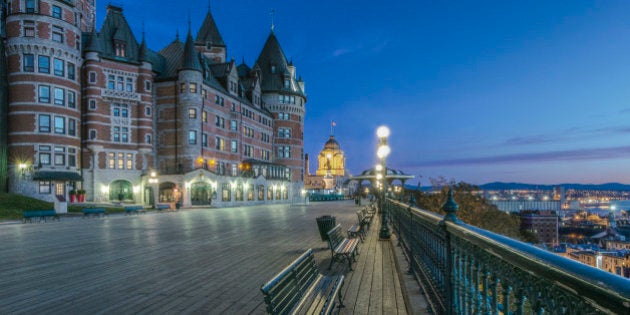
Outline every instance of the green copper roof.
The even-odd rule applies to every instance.
[[[190,28],[189,28],[185,45],[184,49],[182,66],[179,70],[191,70],[202,71],[201,65],[199,60],[199,56],[196,50],[195,51],[193,40],[191,35]]]
[[[122,12],[122,8],[111,5],[108,5],[107,10],[107,15],[101,28],[99,37],[102,50],[102,56],[125,61],[137,62],[139,46]],[[114,44],[117,40],[125,44],[125,57],[116,56]]]
[[[210,43],[215,46],[220,46],[224,47],[226,46],[219,32],[215,22],[209,9],[201,27],[197,35],[195,42],[200,45],[205,45],[206,43]]]
[[[289,64],[285,55],[276,37],[272,30],[260,54],[256,63],[259,67],[261,71],[261,90],[264,92],[286,92],[300,95],[304,95],[294,77],[290,75],[288,68]],[[291,84],[286,89],[284,83],[285,79],[291,80]]]

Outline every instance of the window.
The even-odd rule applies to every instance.
[[[50,103],[50,86],[42,85],[40,85],[38,89],[39,98],[38,99],[40,103]]]
[[[126,78],[126,91],[128,92],[132,92],[134,91],[133,86],[133,79],[131,78]]]
[[[94,129],[90,129],[89,132],[89,139],[91,140],[95,140],[97,137],[97,131]]]
[[[222,186],[222,201],[231,201],[231,192],[230,183],[223,183]]]
[[[203,113],[202,111],[202,121],[204,122],[208,122],[208,114],[205,110]]]
[[[35,13],[35,6],[36,8],[35,1],[37,0],[26,0],[25,3],[26,14],[27,13]]]
[[[113,129],[113,141],[116,142],[120,142],[120,127],[116,126]]]
[[[80,37],[81,36],[77,35],[75,37],[75,47],[76,49],[80,49],[81,46]]]
[[[151,116],[151,108],[150,106],[146,106],[145,109],[145,115],[147,116]]]
[[[54,132],[57,134],[65,134],[65,121],[64,117],[59,116],[55,116],[54,119]]]
[[[235,131],[239,130],[238,129],[238,122],[235,120],[231,120],[230,123],[230,130]]]
[[[133,168],[133,154],[131,153],[127,153],[126,156],[126,166],[129,170]]]
[[[225,149],[225,140],[223,138],[217,137],[216,138],[216,145],[215,149],[217,150],[224,151]]]
[[[66,149],[63,147],[55,147],[54,150],[54,164],[57,166],[63,166],[66,164],[65,161],[65,155]]]
[[[124,143],[128,143],[129,141],[129,131],[128,127],[122,127],[121,136],[123,144]]]
[[[147,80],[145,80],[145,91],[151,91],[151,81]]]
[[[24,54],[23,57],[23,71],[26,72],[34,72],[34,55],[32,54]]]
[[[39,128],[39,132],[49,133],[51,130],[51,119],[49,115],[39,115],[39,124],[38,122]]]
[[[68,107],[71,108],[76,108],[76,95],[74,91],[68,91],[67,98],[68,96]]]
[[[49,181],[39,181],[39,193],[42,194],[50,194],[51,192],[51,182]]]
[[[124,153],[118,153],[117,156],[117,168],[120,169],[124,169]]]
[[[195,83],[189,83],[189,92],[192,93],[197,93],[197,84]]]
[[[76,69],[74,64],[69,62],[68,63],[67,67],[68,73],[68,79],[73,80],[75,80]]]
[[[122,117],[126,118],[129,116],[129,112],[128,105],[126,104],[112,103],[111,107],[112,109],[112,116],[118,117]]]
[[[119,91],[124,91],[124,81],[125,83],[124,77],[120,76],[118,76],[117,80],[116,89]]]
[[[238,142],[235,140],[231,140],[231,152],[233,153],[237,153],[238,151]]]
[[[62,19],[62,11],[61,7],[54,5],[52,7],[52,15],[53,17],[58,19]]]
[[[289,79],[285,79],[284,82],[284,88],[288,89],[290,87],[290,83]]]
[[[278,119],[281,120],[289,120],[290,118],[290,117],[289,113],[280,112],[282,113],[278,113]]]
[[[197,143],[197,132],[195,131],[189,131],[188,142],[188,143],[192,145]]]
[[[146,136],[145,134],[145,143],[150,144],[152,143],[152,139],[151,135],[147,134]]]
[[[79,26],[81,22],[81,13],[75,13],[74,18],[74,24],[75,26]]]
[[[281,138],[290,138],[291,136],[291,129],[289,128],[279,128],[278,131],[278,137]]]
[[[108,168],[113,169],[115,168],[115,153],[109,152],[108,155]]]
[[[88,106],[90,110],[96,110],[96,100],[92,99],[90,99],[88,103],[89,104]]]
[[[192,108],[191,107],[188,111],[189,120],[190,119],[196,119],[197,117],[197,113],[196,109]]]
[[[115,76],[113,75],[108,75],[108,89],[113,90],[115,90],[115,86],[116,84],[115,80]],[[96,81],[97,80],[93,81],[96,82]]]
[[[74,148],[68,148],[68,166],[72,167],[76,167],[76,149]]]
[[[204,147],[208,147],[208,139],[207,134],[203,133],[205,134],[202,134],[202,146]]]
[[[63,28],[56,26],[52,26],[52,40],[56,42],[63,43]]]
[[[57,76],[64,76],[64,67],[65,69],[64,61],[60,59],[56,58],[55,57],[53,61],[54,71],[54,75]]]
[[[34,21],[30,21],[26,20],[23,23],[23,27],[24,37],[34,37],[35,35],[35,25]]]
[[[74,119],[69,118],[68,121],[68,135],[72,136],[76,136],[76,120]]]
[[[244,155],[247,157],[253,157],[252,151],[253,153],[252,146],[248,145],[244,145]]]
[[[61,105],[61,106],[65,105],[65,91],[61,88],[54,88],[54,104],[57,105]]]
[[[288,146],[279,146],[278,148],[277,157],[280,158],[290,158],[290,147]]]
[[[50,59],[48,56],[38,55],[38,72],[41,73],[50,73]]]
[[[208,93],[207,95],[207,91],[206,89],[202,89],[202,95],[203,99],[207,99]]]
[[[215,116],[215,126],[223,128],[225,128],[225,121],[223,117]]]
[[[276,70],[276,66],[275,65],[271,65],[271,73],[274,74],[275,74]]]
[[[122,41],[115,41],[114,45],[115,49],[115,55],[118,57],[126,57],[126,43]]]
[[[51,152],[51,147],[49,146],[45,146],[41,145],[43,146],[39,146],[39,164],[44,165],[50,165],[51,163],[51,155],[50,150]]]

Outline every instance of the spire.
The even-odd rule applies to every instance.
[[[147,57],[148,57],[146,44],[145,37],[145,33],[144,22],[142,22],[142,40],[139,48],[138,59],[140,61],[148,61]]]
[[[275,9],[271,9],[270,11],[271,23],[271,32],[273,32],[275,28],[274,20],[275,14]]]
[[[193,70],[200,71],[202,70],[201,66],[196,50],[195,50],[190,28],[190,19],[189,22],[188,32],[184,48],[183,63],[181,70]]]

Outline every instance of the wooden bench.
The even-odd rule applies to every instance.
[[[136,205],[138,206],[126,206],[125,209],[125,214],[128,215],[132,214],[133,213],[137,214],[146,212],[144,209],[144,207],[140,205]]]
[[[267,308],[266,309],[269,314],[331,314],[336,307],[344,307],[342,299],[341,289],[343,285],[344,275],[330,276],[321,275],[314,260],[312,249],[309,249],[265,284],[261,288]]]
[[[356,261],[356,256],[358,253],[358,245],[359,239],[355,238],[348,239],[343,236],[341,230],[341,225],[339,224],[328,232],[328,240],[332,255],[330,264],[329,269],[331,268],[334,261],[340,261],[346,260],[351,271],[352,269],[352,262]]]
[[[170,210],[171,208],[170,204],[158,204],[157,203],[156,208],[160,213],[163,210]]]
[[[356,211],[356,212],[358,219],[358,223],[355,224],[348,229],[348,236],[351,238],[357,237],[357,236],[363,241],[368,229],[369,229],[370,221],[366,218],[364,216],[362,211]]]
[[[32,218],[36,218],[37,217],[39,218],[39,222],[41,222],[42,218],[46,223],[48,217],[52,217],[53,220],[58,219],[56,220],[60,221],[60,218],[56,213],[54,209],[50,209],[48,210],[24,210],[23,213],[23,223],[29,222],[32,223]]]
[[[368,228],[374,216],[374,213],[370,212],[367,208],[363,208],[361,211],[363,216],[363,219],[366,223],[367,221]]]
[[[91,216],[96,216],[98,217],[107,215],[105,208],[84,208],[82,209],[83,217],[85,218]]]

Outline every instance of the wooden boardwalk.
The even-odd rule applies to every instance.
[[[343,292],[346,308],[340,310],[340,314],[407,314],[390,241],[378,241],[378,222],[374,223],[365,242],[360,244],[360,256],[349,273],[346,265],[338,263],[329,271],[330,252],[320,238],[314,218],[327,214],[335,216],[345,229],[357,221],[355,211],[359,209],[352,201],[339,202],[313,203],[309,205],[270,205],[253,207],[189,210],[167,213],[152,213],[134,216],[113,216],[103,219],[63,218],[60,223],[0,224],[0,314],[79,314],[132,313],[261,314],[265,312],[260,286],[308,248],[313,248],[323,273],[346,273]]]

